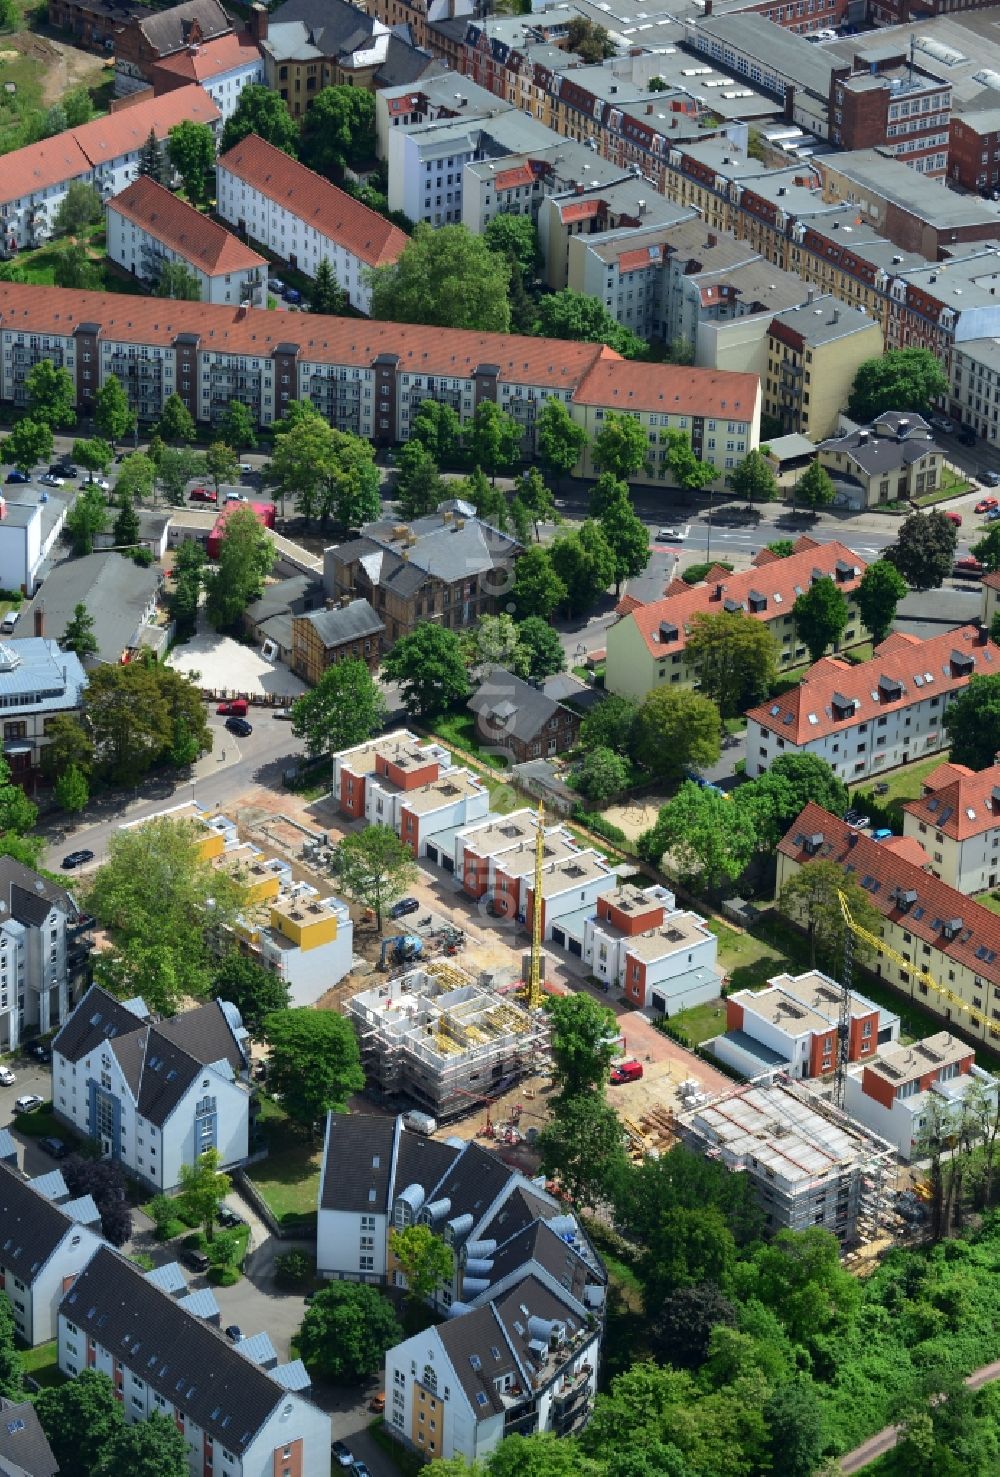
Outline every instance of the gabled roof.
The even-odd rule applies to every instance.
[[[117,664],[125,651],[137,644],[145,611],[160,587],[161,575],[156,566],[144,568],[117,552],[105,551],[68,559],[55,565],[29,605],[23,608],[21,618],[27,629],[36,612],[44,612],[46,636],[60,640],[78,603],[84,604],[93,617],[98,650],[92,661]]]
[[[79,913],[75,900],[65,888],[38,874],[29,867],[10,857],[2,856],[0,860],[0,900],[6,900],[11,917],[29,926],[37,926],[47,918],[53,907],[70,919]]]
[[[390,1212],[389,1196],[392,1185],[393,1159],[396,1135],[396,1120],[387,1116],[333,1113],[329,1116],[319,1209],[385,1216]]]
[[[924,792],[919,798],[905,803],[902,808],[908,815],[959,842],[1000,827],[1000,763],[976,773],[963,766],[944,763],[928,775],[923,782]]]
[[[31,1286],[66,1236],[85,1234],[76,1222],[30,1185],[15,1169],[0,1161],[0,1264],[26,1284]]]
[[[631,361],[624,365],[599,362],[591,369],[574,396],[575,403],[607,407],[615,411],[647,411],[721,418],[746,423],[753,421],[760,394],[760,383],[758,375],[702,368],[661,365],[651,375],[650,366]]]
[[[295,619],[309,624],[315,631],[325,648],[334,648],[348,642],[381,634],[385,628],[383,623],[366,598],[356,598],[348,604],[330,609],[322,609],[297,615]]]
[[[140,176],[109,202],[107,208],[135,224],[209,276],[219,276],[229,273],[268,267],[266,260],[241,242],[231,233],[148,176]]]
[[[815,803],[808,804],[779,844],[778,851],[801,865],[820,859],[836,862],[867,892],[871,904],[886,918],[905,927],[909,932],[991,983],[1000,986],[1000,917],[863,833],[859,833]],[[900,894],[913,891],[915,898],[906,908],[900,905]],[[949,937],[945,926],[953,923],[959,925]]]
[[[139,30],[149,45],[162,57],[187,47],[192,41],[192,28],[196,25],[200,43],[231,30],[231,24],[218,0],[186,0],[186,2],[150,16],[139,23]]]
[[[467,707],[478,716],[484,730],[498,737],[510,735],[526,743],[537,739],[551,719],[573,717],[571,711],[547,696],[538,688],[500,667],[492,669],[468,701]]]
[[[0,1397],[0,1477],[55,1477],[59,1469],[32,1403],[28,1401],[16,1402]]]
[[[1000,649],[986,639],[977,625],[967,625],[922,641],[901,643],[889,638],[868,661],[854,665],[843,659],[824,657],[806,672],[800,684],[786,694],[749,710],[746,716],[795,745],[808,744],[840,730],[935,697],[941,697],[964,688],[972,675],[1000,674]]]
[[[143,1020],[98,985],[91,985],[75,1009],[58,1032],[53,1042],[53,1051],[71,1062],[78,1062],[95,1050],[102,1042],[137,1032],[144,1024]]]
[[[193,85],[178,89],[163,96],[136,103],[120,111],[84,124],[73,130],[73,136],[93,166],[109,162],[126,154],[140,151],[152,130],[158,139],[165,139],[171,128],[185,120],[214,125],[220,121],[221,115],[213,100],[200,86]],[[172,12],[165,12],[162,16],[150,18],[148,25],[159,19],[165,19]]]
[[[202,85],[214,78],[260,60],[260,47],[247,33],[231,31],[193,49],[186,48],[164,58],[155,64],[155,72],[163,72]]]

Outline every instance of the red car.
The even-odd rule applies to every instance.
[[[945,516],[954,526],[959,527],[962,525],[962,516],[956,512],[952,511],[945,511]]]
[[[979,560],[972,556],[959,559],[954,563],[953,576],[958,578],[965,577],[980,578],[984,572],[983,567]]]
[[[633,1059],[612,1065],[610,1072],[610,1085],[618,1085],[639,1080],[643,1077],[643,1065],[638,1061]]]
[[[216,710],[218,715],[245,717],[248,711],[248,702],[245,700],[231,700],[220,704]]]
[[[989,496],[981,499],[975,506],[975,513],[982,514],[998,507],[1000,503],[996,497]]]
[[[216,504],[218,500],[217,494],[214,490],[203,487],[195,487],[189,494],[189,500],[206,503]]]

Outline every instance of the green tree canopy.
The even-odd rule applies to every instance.
[[[204,457],[205,472],[211,480],[217,495],[224,483],[234,483],[239,475],[239,464],[237,456],[231,447],[221,440],[215,440],[208,448]]]
[[[187,484],[202,472],[204,465],[204,457],[186,447],[164,447],[157,464],[156,479],[163,490],[169,503],[173,506],[183,506]]]
[[[416,413],[412,418],[409,445],[416,441],[428,451],[438,466],[449,467],[457,466],[462,461],[462,424],[455,409],[445,402],[429,399],[421,401]]]
[[[179,1165],[179,1203],[190,1220],[200,1224],[209,1243],[213,1241],[217,1213],[231,1187],[231,1177],[220,1170],[222,1155],[218,1149],[210,1148],[199,1155],[193,1164],[183,1163]]]
[[[342,886],[349,896],[374,912],[377,930],[381,931],[385,910],[400,897],[416,878],[417,871],[411,850],[391,827],[379,824],[366,826],[364,831],[346,834],[336,849],[336,870]]]
[[[216,629],[223,630],[234,626],[250,603],[259,597],[275,557],[275,547],[251,508],[240,507],[227,518],[220,545],[217,566],[206,578],[206,613]]]
[[[363,1090],[365,1078],[360,1063],[357,1038],[349,1019],[331,1011],[318,1011],[308,1008],[293,1008],[272,1013],[264,1021],[264,1034],[269,1048],[268,1079],[270,1090],[281,1095],[283,1107],[290,1117],[306,1130],[310,1142],[314,1140],[316,1124],[330,1112],[343,1112],[351,1095]]]
[[[612,1061],[618,1051],[618,1027],[614,1013],[585,994],[575,993],[569,995],[548,997],[545,1003],[549,1018],[553,1084],[563,1100],[591,1094],[598,1088],[602,1097]]]
[[[988,526],[984,534],[970,549],[971,554],[978,559],[985,569],[990,572],[996,572],[1000,567],[1000,524],[995,523]]]
[[[75,400],[76,389],[73,377],[66,368],[55,366],[50,360],[42,359],[31,369],[26,377],[24,386],[27,398],[27,413],[35,422],[47,425],[54,430],[72,426],[76,419]]]
[[[170,394],[165,401],[157,426],[158,434],[165,443],[172,444],[184,443],[189,444],[195,439],[196,430],[193,418],[176,390]]]
[[[128,399],[120,380],[112,373],[105,380],[94,396],[94,422],[99,435],[114,447],[136,428],[137,416],[130,406]]]
[[[592,608],[615,580],[615,557],[600,524],[588,519],[577,529],[554,540],[548,550],[552,569],[565,588],[566,594],[562,603],[569,615],[580,615]],[[515,586],[517,591],[518,568]]]
[[[587,441],[585,428],[573,420],[565,404],[560,400],[549,397],[544,402],[536,417],[536,437],[538,458],[545,469],[557,482],[574,471]]]
[[[402,448],[397,459],[397,472],[395,492],[397,510],[401,518],[411,520],[434,511],[447,496],[447,488],[432,455],[420,441],[411,438]]]
[[[238,450],[252,450],[257,446],[256,426],[253,414],[247,405],[237,400],[231,400],[219,423],[218,432],[222,441]]]
[[[8,834],[16,836],[24,836],[34,828],[37,818],[37,808],[19,785],[13,783],[10,766],[6,759],[0,758],[0,834]]]
[[[778,485],[770,463],[762,450],[754,447],[742,460],[731,475],[730,480],[733,491],[740,497],[746,498],[749,503],[773,501],[778,495]]]
[[[30,474],[36,465],[51,454],[53,446],[52,430],[47,423],[23,416],[14,426],[11,432],[0,443],[3,459],[25,474]]]
[[[814,510],[831,505],[836,495],[835,488],[830,475],[817,459],[812,462],[795,485],[793,493],[793,503]]]
[[[942,722],[951,742],[950,761],[976,770],[982,770],[993,765],[1000,746],[1000,674],[980,674],[972,676],[967,686],[954,696],[945,711]]]
[[[224,124],[220,144],[220,155],[223,155],[250,134],[254,134],[295,158],[298,151],[298,128],[286,105],[277,92],[262,84],[251,84],[243,88],[236,107]]]
[[[779,895],[780,909],[804,930],[809,944],[811,966],[815,968],[818,952],[839,969],[846,928],[840,898],[842,893],[854,922],[871,932],[879,932],[880,916],[867,894],[852,877],[848,877],[840,865],[832,861],[817,859],[802,866],[785,883]],[[855,951],[861,951],[861,940],[855,940]]]
[[[90,438],[74,440],[72,455],[75,462],[79,462],[88,472],[91,478],[95,473],[106,474],[114,459],[113,448],[102,438]]]
[[[624,1129],[616,1111],[598,1093],[585,1093],[556,1104],[548,1121],[540,1132],[537,1144],[542,1168],[546,1175],[557,1177],[575,1205],[593,1205],[609,1196],[612,1188],[627,1164]]]
[[[401,685],[404,705],[409,713],[417,718],[430,719],[457,706],[469,696],[469,685],[461,639],[456,632],[440,625],[428,622],[418,625],[416,629],[398,641],[383,663],[383,672],[386,678]]]
[[[713,788],[703,787],[689,781],[681,786],[676,796],[661,809],[655,826],[640,838],[639,855],[656,866],[666,852],[670,866],[688,886],[704,886],[712,890],[738,878],[749,862],[757,846],[757,837],[752,817],[726,795]]]
[[[796,598],[791,612],[797,637],[807,646],[812,662],[818,661],[830,645],[836,648],[847,624],[850,613],[846,598],[830,575],[814,580],[811,586]]]
[[[690,495],[699,492],[716,480],[718,473],[713,465],[698,458],[694,452],[690,437],[686,431],[667,429],[667,464],[678,487]]]
[[[450,1288],[454,1277],[455,1263],[453,1250],[426,1225],[416,1224],[401,1230],[390,1230],[389,1248],[405,1277],[408,1296],[414,1301],[423,1301],[432,1297],[442,1284]]]
[[[709,698],[687,687],[661,687],[647,695],[635,718],[632,741],[634,756],[655,775],[666,780],[677,780],[688,767],[701,768],[716,764],[721,752],[721,720],[718,708]]]
[[[124,1427],[124,1417],[110,1376],[92,1369],[83,1369],[77,1377],[59,1385],[45,1386],[37,1393],[35,1410],[58,1465],[61,1477],[92,1477],[103,1455]]]
[[[169,174],[164,148],[158,140],[154,129],[151,128],[145,143],[140,151],[138,169],[138,175],[152,178],[156,182],[167,187]]]
[[[75,765],[71,765],[59,774],[54,789],[55,798],[60,808],[68,814],[77,814],[84,810],[89,800],[89,787],[84,773]]]
[[[860,424],[868,424],[886,411],[911,412],[927,415],[939,399],[949,393],[949,384],[934,353],[928,349],[912,347],[888,350],[878,357],[865,361],[857,371],[847,407],[847,414]]]
[[[648,435],[640,420],[624,413],[609,412],[605,417],[601,429],[595,438],[592,453],[593,462],[600,471],[610,473],[613,477],[626,481],[640,471],[648,462]]]
[[[115,496],[122,501],[127,498],[136,502],[141,502],[151,496],[156,476],[156,468],[149,456],[137,450],[123,459],[115,487]]]
[[[490,250],[510,260],[516,267],[525,283],[530,284],[540,268],[542,258],[537,229],[530,216],[501,213],[490,220],[482,236]]]
[[[492,252],[481,237],[472,235],[464,225],[449,225],[433,229],[421,223],[396,262],[373,270],[371,316],[376,319],[503,333],[510,331],[510,309],[507,295],[510,278],[509,262]]]
[[[598,520],[601,531],[611,550],[614,560],[614,576],[616,597],[620,593],[623,582],[642,573],[648,565],[650,557],[649,532],[635,513],[626,488],[622,485],[615,495],[607,500]]]
[[[103,218],[103,207],[100,193],[93,185],[81,180],[74,180],[69,183],[66,193],[56,212],[53,223],[53,233],[57,236],[69,235],[73,237]]]
[[[892,563],[910,586],[917,591],[925,591],[939,587],[952,570],[957,546],[957,529],[944,513],[936,508],[926,512],[918,511],[909,515],[898,528],[896,544],[885,549],[884,557]]]
[[[816,803],[836,816],[842,815],[848,804],[848,788],[821,756],[804,752],[780,754],[762,775],[738,788],[733,797],[736,805],[750,805],[759,834],[759,844],[763,850],[775,846],[809,802]]]
[[[545,621],[537,617],[529,617],[520,623],[517,629],[519,647],[523,655],[522,665],[527,676],[536,680],[542,679],[564,671],[566,663],[565,654],[558,633]]]
[[[633,731],[639,706],[630,699],[609,693],[603,700],[588,711],[581,722],[580,743],[586,750],[606,746],[620,754],[630,754],[632,747]]]
[[[126,1425],[115,1435],[93,1473],[93,1477],[189,1477],[188,1447],[184,1436],[173,1421],[155,1409],[148,1417],[141,1421]]]
[[[477,406],[471,423],[465,430],[463,441],[470,462],[493,479],[499,470],[510,468],[520,457],[521,429],[516,420],[504,411],[493,400],[483,399]]]
[[[761,701],[771,689],[776,675],[778,650],[777,643],[767,624],[744,613],[721,611],[717,613],[698,612],[693,615],[686,650],[687,659],[696,668],[701,692],[714,701],[723,717],[732,717]]]
[[[365,164],[375,156],[375,94],[366,88],[346,85],[324,87],[311,101],[303,118],[299,147],[302,161],[317,172],[338,183],[343,180],[345,167]]]
[[[73,553],[79,556],[89,554],[93,551],[95,536],[108,526],[108,510],[104,494],[95,486],[86,485],[79,493],[65,520],[64,526],[71,543]]]
[[[317,267],[316,272],[307,289],[308,305],[312,313],[335,316],[343,312],[346,302],[346,294],[339,284],[328,259],[323,258]],[[370,96],[366,93],[358,93],[359,96]]]
[[[201,301],[201,286],[198,276],[182,262],[178,261],[164,261],[158,271],[153,291],[154,297],[182,301]]]
[[[629,329],[617,321],[598,298],[567,287],[542,297],[536,309],[534,333],[547,338],[583,342],[604,343],[626,358],[638,358],[645,350],[645,343]]]
[[[138,545],[140,530],[139,519],[130,497],[126,494],[121,497],[121,506],[113,526],[113,537],[116,546],[120,548],[133,548]]]
[[[598,64],[614,55],[616,50],[615,45],[606,29],[581,16],[573,16],[567,25],[566,40],[567,49],[579,55],[583,61],[592,64]]]
[[[555,610],[567,600],[567,586],[556,571],[548,548],[544,548],[536,545],[525,550],[516,563],[512,594],[518,616],[522,618],[535,617],[548,621]]]
[[[515,500],[520,502],[533,525],[536,541],[540,539],[539,524],[543,522],[557,523],[561,520],[552,494],[535,467],[529,467],[515,482]]]
[[[180,176],[189,199],[196,205],[205,203],[214,195],[216,150],[214,133],[210,125],[185,119],[169,130],[167,146],[168,156],[173,167]]]
[[[212,998],[229,1002],[237,1008],[245,1028],[253,1039],[261,1040],[265,1018],[273,1013],[287,1009],[290,1003],[290,986],[284,978],[254,957],[232,949],[218,960],[214,968],[211,989]]]
[[[899,601],[907,594],[908,587],[904,578],[894,564],[886,559],[877,559],[868,566],[853,596],[864,625],[871,635],[874,644],[878,645],[887,637],[892,627]]]
[[[578,791],[595,806],[602,807],[619,796],[628,784],[631,776],[627,759],[610,748],[599,746],[589,750],[585,755],[571,782]]]
[[[305,740],[307,751],[313,757],[346,749],[363,742],[382,729],[387,711],[385,699],[363,660],[350,658],[331,665],[325,670],[316,686],[297,700],[292,706],[293,734]]]
[[[71,240],[69,244],[52,254],[50,258],[54,285],[62,288],[83,291],[97,290],[100,285],[97,269],[90,256],[88,249],[83,243]]]
[[[375,1286],[347,1282],[335,1282],[322,1287],[307,1309],[298,1337],[299,1355],[312,1373],[338,1384],[358,1382],[381,1370],[387,1350],[399,1342],[403,1335],[391,1303]]]

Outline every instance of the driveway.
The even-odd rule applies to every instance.
[[[171,666],[188,676],[195,676],[203,688],[252,695],[268,694],[296,697],[307,691],[306,685],[281,662],[270,663],[263,657],[260,648],[248,646],[229,637],[220,635],[208,627],[200,611],[198,633],[189,641],[175,647],[168,660]]]

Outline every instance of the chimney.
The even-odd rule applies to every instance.
[[[35,610],[33,615],[34,627],[34,634],[37,639],[45,636],[45,618],[44,605],[38,605]]]
[[[706,248],[711,249],[716,247],[718,243],[718,239],[717,234],[713,232],[709,232],[706,239]]]
[[[582,182],[575,182],[574,186],[575,194],[578,195],[583,195],[585,187]]]
[[[833,309],[831,321],[832,324],[838,324],[840,316],[840,311],[839,307]]]
[[[340,603],[340,608],[345,608],[349,606],[353,603],[354,598],[353,594],[345,594],[340,597],[339,605]]]
[[[705,0],[703,13],[705,17],[710,17],[713,12],[713,0]]]
[[[268,11],[265,5],[255,4],[250,7],[248,27],[250,36],[255,42],[259,43],[267,39],[268,33]]]

